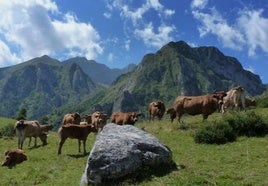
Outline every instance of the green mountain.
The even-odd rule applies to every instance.
[[[117,69],[110,69],[103,65],[99,64],[94,61],[79,57],[70,59],[63,62],[44,56],[30,60],[20,64],[5,68],[0,68],[0,98],[1,102],[0,109],[1,116],[10,117],[16,116],[22,108],[27,109],[27,119],[38,119],[43,116],[48,116],[51,123],[59,123],[63,115],[67,112],[89,113],[98,110],[102,110],[109,114],[115,111],[129,111],[138,110],[147,113],[147,106],[151,101],[160,99],[165,102],[167,107],[170,107],[175,98],[179,95],[197,95],[211,93],[217,90],[223,90],[227,91],[234,86],[240,85],[244,87],[249,95],[253,96],[262,94],[266,88],[258,76],[246,70],[244,70],[238,60],[232,57],[226,56],[214,47],[191,47],[183,41],[177,42],[170,42],[155,53],[145,55],[142,61],[136,66],[132,65],[120,71]]]
[[[244,70],[238,60],[232,57],[226,56],[214,47],[199,47],[193,48],[183,41],[171,42],[164,46],[154,54],[146,54],[140,64],[131,72],[120,76],[106,91],[102,98],[95,99],[91,99],[91,105],[95,108],[103,109],[110,114],[114,111],[130,111],[135,110],[146,111],[148,103],[154,100],[163,100],[169,107],[178,95],[197,95],[211,93],[217,90],[223,90],[227,91],[234,86],[240,85],[244,87],[249,95],[258,95],[265,91],[265,87],[262,83],[258,75],[253,74],[250,71]]]
[[[1,102],[0,109],[1,116],[11,117],[16,115],[19,111],[19,109],[24,108],[26,109],[28,118],[32,118],[37,119],[42,116],[49,114],[52,110],[67,104],[77,104],[84,100],[84,99],[94,95],[99,91],[104,89],[104,87],[92,81],[88,75],[87,76],[78,64],[64,64],[59,61],[46,56],[42,56],[11,67],[3,68],[0,69],[0,98]]]

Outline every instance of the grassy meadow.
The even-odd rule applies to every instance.
[[[242,185],[263,186],[268,185],[268,136],[262,137],[240,137],[234,142],[221,145],[198,144],[194,142],[193,135],[196,130],[203,124],[202,120],[202,116],[185,116],[182,118],[185,123],[184,129],[179,129],[177,122],[171,123],[166,117],[161,121],[147,122],[149,121],[139,121],[136,126],[143,129],[157,137],[173,151],[173,159],[180,168],[164,175],[152,175],[136,183],[124,182],[119,185],[136,185],[153,186],[176,185],[226,185],[231,186]],[[0,167],[1,180],[0,185],[6,186],[11,185],[79,185],[80,181],[88,156],[83,156],[82,153],[78,153],[78,149],[77,140],[72,139],[68,139],[63,146],[61,155],[57,156],[58,137],[56,132],[50,132],[48,138],[48,145],[44,146],[39,146],[36,148],[28,147],[28,138],[24,143],[24,150],[28,156],[28,160],[11,169],[4,167]],[[4,157],[4,151],[8,149],[17,147],[17,137],[2,137],[0,140],[0,160],[3,161]],[[94,143],[95,135],[90,133],[87,143],[87,151],[89,152]],[[255,109],[255,112],[263,116],[266,121],[268,121],[268,109]],[[220,113],[215,113],[209,117],[208,121],[220,120],[222,117]],[[12,120],[0,118],[0,129],[5,123],[16,122]],[[38,138],[38,145],[42,144]]]

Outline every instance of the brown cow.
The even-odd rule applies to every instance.
[[[6,166],[10,168],[16,165],[17,164],[22,163],[22,162],[27,160],[27,157],[23,150],[19,149],[12,149],[5,151],[4,156],[5,154],[5,159],[3,163],[2,162],[2,166]]]
[[[78,151],[81,152],[81,147],[80,149],[81,144],[81,140],[83,142],[83,146],[84,154],[86,154],[86,150],[85,147],[87,138],[90,132],[94,132],[94,133],[98,132],[94,126],[93,125],[85,124],[81,125],[71,124],[64,124],[66,125],[62,125],[59,129],[58,132],[60,139],[58,150],[58,155],[61,154],[61,150],[63,145],[67,138],[76,139],[78,139]]]
[[[62,121],[62,125],[64,125],[68,123],[77,124],[79,125],[81,121],[81,117],[79,113],[75,112],[76,113],[71,113],[65,114]]]
[[[173,123],[173,122],[176,117],[176,112],[174,108],[169,108],[168,110],[167,108],[166,114],[169,114],[171,122]]]
[[[111,122],[119,125],[124,125],[128,124],[133,125],[138,121],[138,117],[142,114],[135,112],[129,112],[123,113],[125,112],[114,112],[111,117]]]
[[[209,115],[218,110],[219,106],[219,104],[222,104],[222,98],[227,95],[224,93],[213,93],[215,94],[210,94],[198,96],[178,96],[175,100],[173,104],[173,106],[175,110],[178,117],[178,120],[180,124],[181,122],[181,116],[185,113],[192,115],[197,115],[202,114],[203,116],[203,120],[207,119]]]
[[[242,110],[244,110],[246,109],[245,100],[245,91],[243,87],[239,86],[233,88],[227,92],[227,96],[223,98],[223,103],[221,107],[221,112],[224,113],[228,107],[233,108],[237,109],[235,110],[239,110],[241,105]]]
[[[165,104],[161,101],[155,101],[157,102],[152,102],[150,103],[148,108],[149,116],[149,121],[154,120],[155,116],[156,118],[157,116],[158,120],[161,120],[165,112]]]
[[[37,140],[36,138],[39,137],[43,144],[44,145],[48,144],[47,143],[47,134],[44,130],[44,128],[41,128],[39,122],[37,121],[20,120],[16,122],[14,127],[16,135],[18,138],[18,148],[21,149],[22,149],[23,144],[26,137],[35,137],[35,147],[37,146]]]

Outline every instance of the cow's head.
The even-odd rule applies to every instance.
[[[102,129],[104,125],[105,125],[108,118],[107,114],[104,113],[99,111],[97,111],[93,113],[91,118],[92,122],[92,124],[96,126],[97,128],[101,128]]]
[[[47,133],[46,132],[42,132],[39,137],[43,144],[44,145],[42,146],[47,145]]]
[[[92,123],[92,115],[90,114],[85,114],[82,118],[83,120],[89,124]]]
[[[170,118],[172,122],[176,117],[176,112],[174,108],[171,108],[167,109],[166,113],[170,115]]]
[[[134,124],[138,121],[138,117],[141,116],[141,113],[133,112],[131,112],[129,113],[130,121],[133,125]]]

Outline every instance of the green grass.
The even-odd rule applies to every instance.
[[[181,119],[186,123],[186,130],[178,129],[177,122],[172,123],[166,118],[162,121],[149,122],[145,121],[138,122],[136,126],[143,129],[157,137],[173,151],[173,159],[179,167],[183,168],[161,176],[154,175],[137,183],[136,185],[153,186],[176,185],[235,185],[268,185],[268,179],[267,175],[268,167],[268,136],[262,137],[240,137],[234,142],[221,145],[198,144],[194,142],[193,135],[195,131],[203,124],[201,116],[185,116]],[[1,180],[0,185],[75,185],[79,185],[82,174],[88,157],[78,153],[77,144],[77,140],[68,139],[63,146],[61,155],[57,156],[58,137],[56,132],[50,132],[47,146],[40,146],[37,148],[27,148],[28,138],[24,144],[24,148],[29,160],[22,163],[11,169],[4,167],[0,167]],[[17,138],[0,138],[0,160],[4,159],[3,153],[7,148],[17,148]],[[90,134],[87,143],[87,152],[92,148],[95,138],[94,134]],[[263,116],[268,121],[267,109],[256,109],[255,111]],[[222,116],[216,113],[208,117],[208,121],[219,120]],[[125,182],[120,185],[130,185],[134,183]],[[37,143],[40,144],[39,138]]]

